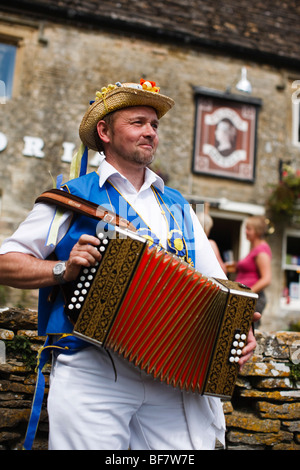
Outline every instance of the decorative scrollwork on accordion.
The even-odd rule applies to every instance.
[[[203,394],[225,397],[231,398],[238,372],[238,362],[242,347],[250,329],[257,296],[246,287],[232,281],[207,278],[175,256],[149,245],[146,240],[129,231],[117,230],[109,234],[102,235],[102,241],[99,248],[102,253],[102,259],[97,268],[83,269],[66,305],[65,311],[74,324],[74,335],[119,354],[156,379],[183,390]],[[85,286],[87,278],[89,285]]]

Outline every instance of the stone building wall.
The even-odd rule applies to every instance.
[[[222,53],[193,48],[186,44],[179,45],[166,44],[132,35],[120,35],[103,31],[90,32],[83,29],[48,22],[42,30],[46,43],[39,43],[39,25],[28,27],[18,26],[17,22],[4,30],[12,36],[16,30],[19,36],[24,35],[22,69],[17,79],[21,84],[14,98],[3,105],[0,117],[0,132],[7,137],[7,147],[0,152],[0,160],[3,171],[0,176],[0,188],[2,192],[1,229],[0,241],[15,228],[32,206],[35,198],[52,184],[50,173],[55,177],[62,172],[66,181],[70,165],[61,161],[64,142],[73,143],[76,149],[79,144],[78,129],[81,118],[98,88],[117,81],[137,81],[143,77],[155,80],[161,88],[161,92],[174,98],[176,104],[173,110],[164,117],[160,124],[160,146],[156,157],[162,171],[168,173],[170,185],[186,194],[201,197],[225,198],[247,203],[264,204],[269,184],[278,180],[278,159],[298,158],[298,151],[290,145],[290,108],[292,92],[291,80],[298,78],[294,71],[284,73],[274,66],[258,64],[237,58],[228,58]],[[204,87],[224,91],[239,79],[241,66],[248,65],[248,75],[253,87],[252,96],[261,99],[263,104],[259,116],[256,173],[255,185],[235,181],[191,174],[191,167],[194,143],[195,98],[194,87]],[[42,139],[44,156],[23,155],[26,136]],[[5,21],[0,20],[0,33]]]
[[[288,332],[265,333],[256,331],[258,346],[252,358],[244,367],[239,376],[232,400],[223,403],[227,426],[226,443],[228,450],[300,450],[300,333]],[[35,311],[12,308],[0,310],[0,373],[0,450],[21,449],[25,434],[35,387],[35,374],[32,368],[32,360],[45,340],[37,335],[37,315]],[[47,450],[48,425],[45,401],[33,450]],[[46,397],[50,365],[45,370],[46,380]],[[3,347],[5,342],[6,354]]]

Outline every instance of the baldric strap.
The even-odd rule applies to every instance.
[[[136,232],[136,228],[127,220],[110,211],[102,206],[96,204],[79,197],[58,189],[52,189],[42,193],[36,200],[35,203],[47,203],[54,204],[63,208],[98,220],[102,220],[113,225]]]

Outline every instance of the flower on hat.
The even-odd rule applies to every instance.
[[[97,101],[105,98],[108,92],[110,92],[116,88],[118,87],[122,87],[122,85],[119,81],[114,84],[109,84],[105,87],[102,87],[101,90],[96,92],[95,100],[90,103]],[[149,91],[156,93],[159,93],[160,89],[161,88],[157,87],[155,82],[150,80],[140,79],[140,85],[136,85],[137,88],[140,88],[144,90]]]
[[[115,84],[110,84],[106,86],[108,87],[103,87],[102,86],[101,91],[102,92],[98,91],[96,93],[95,101],[97,101],[105,97],[108,92],[113,90],[114,89],[119,85]]]
[[[142,79],[140,79],[140,83],[143,89],[149,91],[157,93],[159,93],[160,89],[161,88],[157,87],[155,82],[153,81]]]

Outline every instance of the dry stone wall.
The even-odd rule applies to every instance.
[[[280,331],[271,334],[257,331],[256,336],[258,345],[254,354],[249,362],[245,365],[240,373],[232,401],[223,403],[226,416],[227,430],[227,449],[264,450],[300,450],[300,333]]]
[[[258,345],[252,358],[244,367],[239,376],[232,400],[223,403],[227,426],[226,440],[228,450],[300,450],[300,382],[299,378],[300,346],[300,333],[284,332],[267,333],[258,331],[256,334]],[[45,340],[37,335],[37,315],[35,311],[12,308],[0,309],[0,450],[22,449],[25,434],[35,387],[34,359],[38,350]],[[46,393],[38,431],[33,450],[47,450],[48,425],[46,407],[47,390],[50,366],[45,369],[46,383]]]

